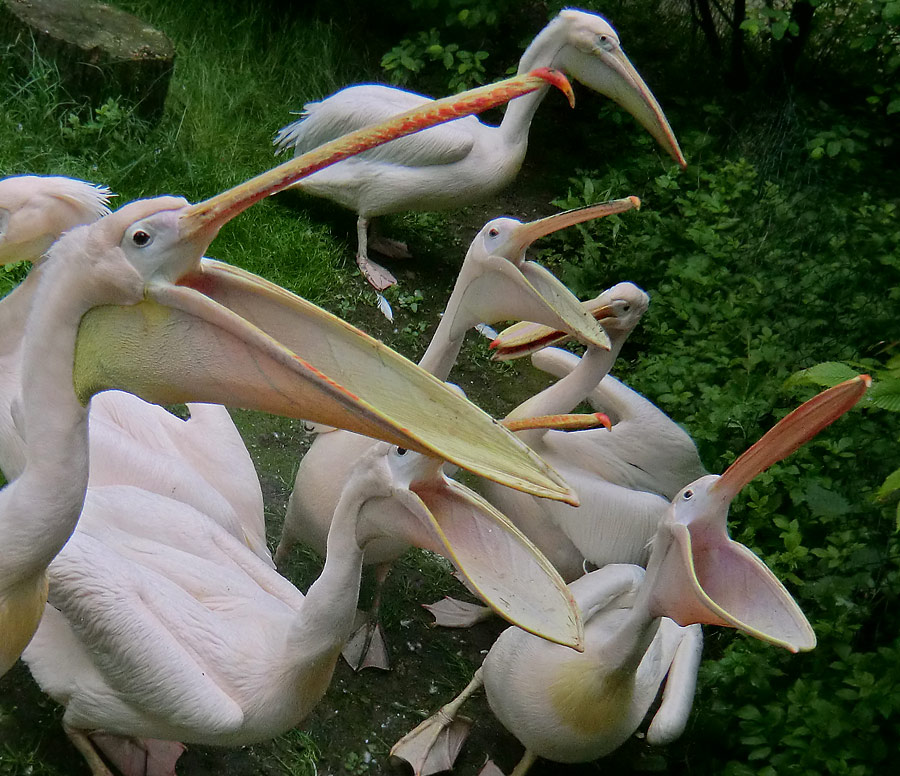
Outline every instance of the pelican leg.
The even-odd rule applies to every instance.
[[[63,722],[63,729],[66,735],[85,760],[93,775],[94,776],[113,776],[113,774],[103,761],[93,744],[85,733],[81,731],[70,727]]]
[[[389,757],[408,762],[412,766],[415,776],[426,776],[451,769],[471,727],[471,719],[456,715],[463,703],[483,684],[481,668],[478,668],[470,682],[457,697],[402,738],[392,748]]]
[[[370,220],[360,216],[357,223],[358,243],[358,249],[356,257],[357,265],[369,284],[379,293],[397,282],[395,277],[386,269],[368,258],[368,235]]]
[[[352,668],[357,672],[367,668],[390,669],[385,640],[379,617],[383,587],[390,570],[390,563],[384,563],[375,568],[375,591],[371,609],[359,627],[353,633],[342,651],[342,655]]]

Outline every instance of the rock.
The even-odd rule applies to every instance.
[[[63,87],[74,100],[98,106],[109,98],[123,97],[134,105],[138,114],[147,119],[157,119],[162,112],[174,63],[174,48],[167,36],[132,15],[94,0],[0,0],[0,46],[13,54],[18,53],[27,66],[32,60],[33,52],[56,64]]]

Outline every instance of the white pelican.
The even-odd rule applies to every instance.
[[[510,517],[546,554],[567,580],[581,577],[585,559],[599,567],[609,563],[633,563],[644,566],[648,555],[648,544],[668,503],[660,494],[639,489],[647,475],[621,458],[618,449],[605,447],[613,432],[601,430],[562,434],[551,430],[522,432],[519,436],[536,450],[563,469],[579,496],[581,507],[557,510],[535,499],[519,499],[507,488],[495,488],[485,483],[484,493],[495,506]],[[608,373],[625,341],[647,309],[649,297],[632,283],[619,283],[588,303],[612,342],[612,349],[589,348],[576,369],[562,379],[520,405],[507,416],[511,419],[553,412],[567,412],[579,404]],[[518,333],[524,327],[515,327],[501,335],[496,349],[517,349],[520,343]]]
[[[103,390],[127,387],[147,399],[166,403],[193,400],[247,406],[353,429],[420,452],[427,452],[558,498],[572,498],[568,489],[548,467],[490,419],[431,376],[338,319],[284,291],[236,269],[200,258],[222,224],[259,200],[328,163],[417,128],[501,101],[556,76],[545,74],[509,80],[337,141],[196,206],[174,197],[135,203],[89,226],[79,227],[58,241],[43,269],[25,330],[19,425],[27,444],[24,471],[0,492],[0,630],[0,673],[5,672],[27,644],[40,618],[47,592],[46,568],[74,530],[88,483],[87,400]],[[309,355],[312,363],[296,356],[297,351]]]
[[[813,649],[816,635],[798,606],[762,560],[727,534],[727,512],[732,499],[759,473],[792,453],[860,400],[870,381],[863,375],[817,395],[780,421],[720,476],[708,475],[688,485],[673,499],[654,537],[647,572],[633,565],[613,564],[582,577],[570,586],[586,620],[586,650],[581,654],[538,641],[514,627],[503,632],[486,657],[480,673],[466,691],[471,693],[482,677],[490,708],[499,719],[526,747],[525,755],[513,773],[522,776],[537,757],[568,763],[589,761],[611,753],[634,733],[648,711],[671,664],[671,673],[661,706],[647,733],[649,743],[666,743],[681,734],[690,711],[700,653],[699,623],[727,626],[793,652]],[[395,744],[392,754],[412,762],[416,775],[434,772],[438,764],[449,767],[441,753],[449,742],[458,750],[461,732],[448,715],[459,707],[453,703]]]
[[[262,495],[253,463],[227,410],[219,405],[189,404],[190,418],[187,422],[158,407],[125,392],[107,391],[93,400],[90,416],[90,485],[131,484],[184,501],[218,520],[271,564],[265,541]],[[0,301],[0,469],[10,481],[20,474],[25,464],[25,443],[15,424],[22,364],[22,341],[27,313],[39,281],[39,268],[49,247],[64,231],[83,223],[90,223],[108,212],[109,189],[61,176],[16,176],[0,181],[0,262],[31,261],[32,271],[21,285]]]
[[[514,180],[526,153],[529,126],[536,110],[546,94],[546,89],[510,105],[499,127],[486,125],[474,118],[448,124],[328,169],[301,182],[300,189],[321,196],[359,213],[357,263],[366,278],[378,292],[396,281],[387,270],[367,258],[369,222],[376,216],[409,210],[442,210],[464,206],[493,195]],[[519,60],[519,74],[540,66],[559,69],[626,108],[683,168],[687,164],[659,104],[621,49],[617,32],[601,16],[570,8],[560,12],[531,43]],[[348,87],[321,101],[305,104],[302,118],[278,131],[274,143],[281,150],[292,148],[301,153],[342,134],[426,103],[431,98],[391,87],[369,84]],[[402,255],[406,246],[399,251],[385,241],[375,247],[389,255]]]
[[[448,304],[420,365],[443,381],[449,376],[466,334],[476,323],[538,317],[549,325],[562,328],[601,348],[609,339],[571,293],[541,266],[524,260],[527,247],[539,237],[579,222],[638,207],[640,201],[634,197],[555,215],[526,224],[510,218],[493,219],[473,238]],[[282,565],[298,540],[322,553],[334,509],[354,461],[372,444],[372,440],[348,432],[336,431],[318,435],[299,466],[286,514],[281,540],[275,555],[276,564]],[[349,644],[345,655],[353,667],[388,667],[377,617],[381,587],[391,564],[410,547],[413,538],[405,535],[399,522],[378,541],[373,541],[366,550],[366,564],[378,566],[375,600],[371,617]]]

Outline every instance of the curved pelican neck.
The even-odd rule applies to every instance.
[[[336,506],[327,538],[325,563],[320,575],[310,587],[305,597],[302,608],[293,624],[289,647],[305,660],[317,652],[325,660],[336,659],[338,653],[352,632],[358,600],[364,553],[357,539],[357,527],[361,510],[368,498],[367,494],[355,484],[355,471],[346,482]]]
[[[63,546],[73,531],[82,508],[88,480],[88,410],[79,403],[74,391],[72,373],[77,333],[82,316],[93,305],[79,296],[77,289],[82,287],[77,269],[62,261],[52,275],[42,271],[32,302],[22,341],[21,397],[26,441],[26,458],[23,473],[4,490],[4,516],[11,515],[15,520],[2,525],[4,547],[14,548],[16,557],[12,559],[20,574],[40,573]]]
[[[27,317],[31,302],[38,287],[41,273],[39,268],[36,264],[23,281],[0,300],[0,357],[8,354],[20,347]]]
[[[478,281],[479,276],[473,271],[467,254],[450,297],[438,325],[426,350],[418,365],[442,381],[446,381],[457,359],[467,331],[479,323],[491,323],[494,321],[484,321],[472,314],[464,303],[467,292],[474,291],[474,286]]]
[[[513,419],[549,414],[569,413],[590,394],[611,369],[626,338],[612,334],[611,339],[612,346],[610,351],[595,347],[588,348],[577,366],[567,375],[515,408],[507,417]]]
[[[505,144],[514,147],[520,146],[523,157],[527,146],[528,132],[536,110],[549,91],[549,85],[511,101],[508,105],[499,129]],[[566,44],[564,26],[558,17],[541,31],[526,49],[519,61],[517,74],[524,74],[540,67],[556,67],[560,52]]]

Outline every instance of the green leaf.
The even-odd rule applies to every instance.
[[[813,513],[819,516],[828,517],[834,517],[846,514],[852,509],[850,503],[840,495],[828,490],[816,483],[812,483],[807,488],[804,494],[804,499]]]
[[[886,499],[895,491],[900,490],[900,467],[887,477],[881,485],[877,493],[877,497],[880,499]]]
[[[892,114],[900,112],[900,98],[895,98],[888,104],[887,109],[887,114]]]
[[[889,378],[880,380],[874,383],[868,392],[869,400],[872,406],[894,412],[900,412],[900,379],[895,379]]]
[[[788,386],[800,384],[812,384],[824,387],[831,387],[852,378],[856,377],[858,373],[844,362],[824,362],[800,371],[791,376],[786,382]]]

